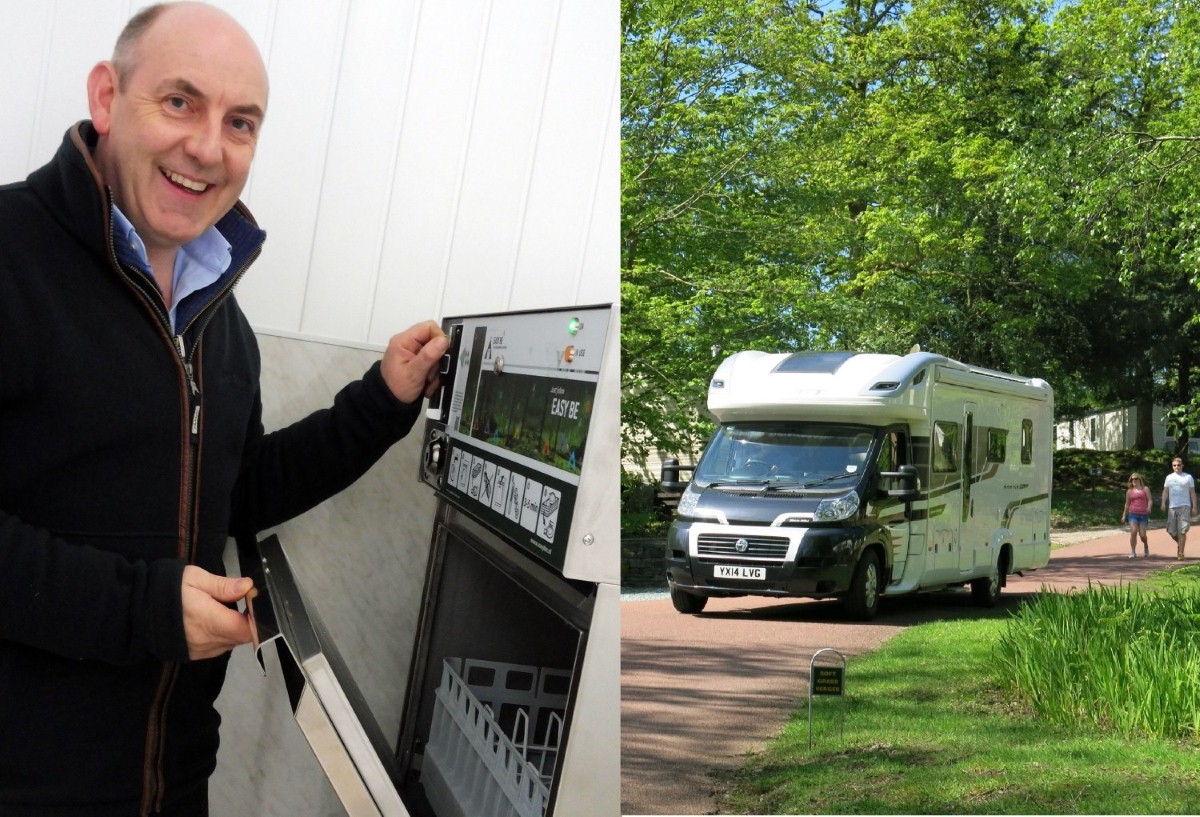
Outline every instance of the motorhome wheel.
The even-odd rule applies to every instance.
[[[878,611],[880,587],[880,570],[878,554],[873,550],[866,550],[861,557],[854,572],[849,589],[844,597],[843,603],[850,616],[855,619],[864,621],[872,619]]]
[[[708,597],[692,594],[675,587],[670,588],[671,599],[674,607],[678,612],[686,614],[698,614],[702,612],[708,601]]]
[[[977,606],[986,607],[993,607],[997,604],[1002,588],[999,566],[994,566],[989,576],[975,579],[970,584],[973,601]]]

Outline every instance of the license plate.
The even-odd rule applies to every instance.
[[[733,565],[716,565],[714,578],[721,579],[750,580],[766,580],[765,568]]]

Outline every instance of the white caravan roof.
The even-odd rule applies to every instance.
[[[774,353],[747,351],[731,355],[720,364],[710,383],[707,406],[719,421],[800,418],[843,420],[876,424],[928,416],[927,389],[931,383],[952,383],[961,387],[1013,397],[1043,401],[1052,400],[1052,389],[1041,379],[1022,377],[964,364],[939,355],[915,351],[905,356],[840,352]]]

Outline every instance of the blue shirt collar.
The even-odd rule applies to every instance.
[[[173,298],[169,310],[172,331],[176,332],[176,319],[179,305],[190,295],[200,291],[217,281],[229,268],[231,261],[231,245],[216,227],[211,227],[197,238],[183,245],[177,254],[173,271]],[[137,267],[152,280],[151,268],[144,244],[133,225],[117,206],[113,203],[113,236],[119,260]]]

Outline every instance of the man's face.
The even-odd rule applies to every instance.
[[[100,82],[100,93],[91,95],[93,120],[102,137],[96,159],[120,209],[133,224],[150,252],[176,248],[202,234],[232,207],[246,184],[266,106],[267,80],[260,56],[244,31],[211,9],[186,6],[166,11],[143,36],[130,59],[118,67],[106,62],[96,67],[88,83]]]

